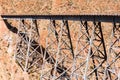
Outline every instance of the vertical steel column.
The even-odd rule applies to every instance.
[[[94,35],[93,43],[92,44],[91,56],[93,64],[93,69],[88,75],[88,76],[92,75],[93,71],[95,74],[96,80],[98,80],[100,77],[100,73],[98,72],[102,69],[99,68],[102,68],[102,64],[106,61],[107,57],[106,49],[103,35],[101,27],[101,22],[93,22],[94,27],[93,25],[93,27],[94,33],[90,35]],[[102,73],[101,76],[103,75]],[[89,33],[88,34],[89,36]]]
[[[65,36],[63,37],[67,40],[65,41],[63,38],[62,41],[66,43],[63,44],[65,44],[66,48],[68,48],[70,50],[73,57],[74,59],[74,52],[72,43],[71,36],[69,28],[69,24],[67,20],[63,20],[63,24],[64,24],[62,36]],[[59,43],[58,37],[59,39],[58,35],[59,36],[60,29],[57,33],[57,30],[54,30],[60,26],[55,26],[57,25],[55,20],[51,21],[53,22],[53,26],[54,28],[53,29],[57,40]],[[67,41],[68,42],[66,42],[66,41]]]
[[[108,62],[107,67],[106,78],[109,78],[110,80],[114,80],[112,79],[116,80],[120,77],[118,76],[119,74],[118,70],[120,69],[119,67],[120,57],[120,23],[116,23],[114,18],[113,20],[113,26],[110,38],[111,39],[110,44],[109,51],[108,55],[109,53],[109,59],[106,61],[108,61],[107,64]],[[111,70],[114,69],[114,72]]]

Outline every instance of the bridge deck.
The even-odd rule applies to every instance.
[[[78,20],[87,21],[91,21],[106,22],[120,22],[120,15],[1,15],[3,19],[9,19],[13,18],[18,19],[44,19],[59,20]]]

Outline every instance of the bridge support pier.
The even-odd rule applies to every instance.
[[[92,79],[99,80],[107,80],[105,79],[114,80],[112,79],[117,80],[119,77],[120,71],[119,73],[120,66],[119,68],[120,56],[120,25],[119,20],[115,19],[118,21],[113,20],[114,16],[109,17],[109,16],[79,16],[67,16],[69,17],[63,16],[33,16],[29,17],[29,16],[17,16],[18,19],[18,17],[22,17],[22,20],[21,18],[13,21],[13,24],[10,24],[6,19],[10,17],[11,16],[5,16],[5,22],[9,30],[17,35],[16,46],[16,54],[15,52],[16,61],[18,64],[23,70],[23,71],[27,72],[31,74],[35,72],[40,74],[40,79],[43,80],[60,80],[64,79],[71,80],[94,80]],[[113,27],[112,31],[110,35],[110,42],[108,43],[104,36],[104,32],[103,27],[108,28],[104,26],[102,26],[102,21],[110,22],[112,21],[113,23]],[[46,28],[45,32],[47,36],[45,36],[43,40],[45,40],[45,45],[43,46],[39,41],[44,34],[41,35],[41,27],[42,27]],[[46,22],[43,26],[41,19]],[[13,19],[16,16],[12,16]],[[45,18],[46,20],[42,19]],[[120,18],[119,16],[118,19]]]

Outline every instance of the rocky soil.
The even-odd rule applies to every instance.
[[[0,0],[0,14],[5,15],[3,14],[10,15],[18,15],[29,14],[27,15],[33,14],[37,15],[42,14],[42,15],[46,14],[47,15],[51,14],[52,15],[56,14],[61,15],[67,14],[70,15],[87,14],[105,14],[109,15],[111,14],[113,15],[120,14],[120,0]],[[37,80],[39,79],[39,75],[38,74],[34,74],[28,75],[27,73],[23,73],[20,67],[15,63],[14,56],[15,49],[16,47],[14,41],[15,43],[16,39],[17,38],[13,37],[17,35],[12,34],[6,27],[4,23],[2,21],[0,17],[0,80]],[[109,30],[105,28],[106,29],[103,29],[105,35],[110,35],[110,33],[111,27]],[[41,28],[41,35],[46,35],[45,28],[43,28],[45,27]],[[45,42],[44,40],[45,36],[41,36],[43,40],[41,41],[44,42],[43,45],[45,45]],[[110,26],[113,24],[109,24],[109,25],[105,23],[104,26]],[[106,42],[109,37],[109,36],[105,36],[106,40],[105,40]],[[46,25],[46,23],[42,24],[45,25]],[[10,44],[11,46],[9,46]],[[12,46],[12,48],[10,47]]]
[[[120,12],[120,0],[0,0],[1,10],[3,11],[0,11],[1,14],[119,14]]]

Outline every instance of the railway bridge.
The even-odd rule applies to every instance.
[[[22,68],[22,70],[27,72],[30,74],[34,72],[38,72],[40,75],[40,80],[65,80],[63,79],[72,80],[116,80],[120,79],[120,15],[2,15],[2,17],[9,30],[15,34],[18,40],[16,40],[16,50],[15,55],[17,64]]]

